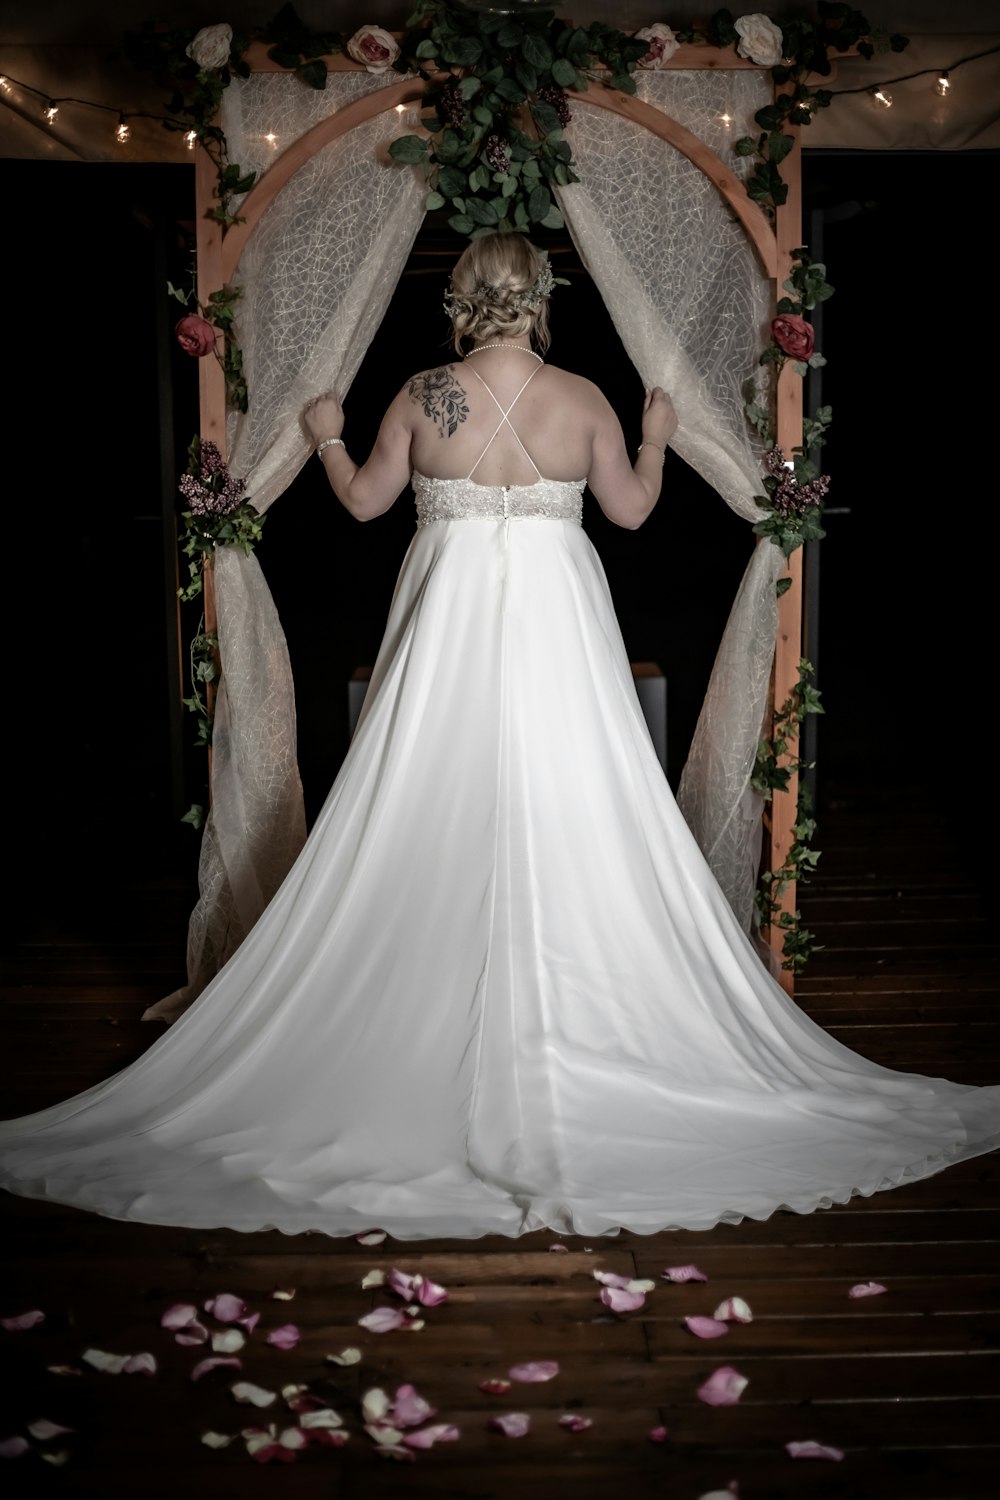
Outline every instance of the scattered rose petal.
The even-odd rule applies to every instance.
[[[698,1398],[710,1406],[724,1406],[736,1404],[749,1382],[741,1373],[729,1366],[723,1366],[714,1371],[707,1381],[697,1389]]]
[[[214,1449],[220,1449],[229,1446],[235,1439],[235,1434],[231,1435],[223,1434],[213,1431],[209,1431],[202,1434],[201,1441],[204,1445]]]
[[[517,1438],[526,1435],[530,1428],[530,1416],[524,1413],[512,1412],[492,1417],[489,1421],[488,1426],[503,1433],[506,1437]]]
[[[337,1447],[342,1446],[348,1442],[349,1434],[341,1429],[330,1429],[321,1427],[310,1430],[308,1435],[310,1443]]]
[[[649,1440],[655,1443],[662,1443],[666,1441],[669,1430],[666,1426],[660,1425],[650,1430],[648,1434]]]
[[[559,1372],[560,1367],[557,1361],[531,1361],[519,1364],[509,1368],[507,1373],[511,1380],[526,1383],[536,1383],[548,1381],[556,1376]]]
[[[44,1321],[45,1313],[37,1309],[10,1317],[0,1318],[0,1324],[6,1331],[23,1331],[35,1326]]]
[[[409,1325],[410,1320],[406,1318],[405,1313],[400,1309],[382,1306],[375,1309],[358,1320],[359,1325],[374,1333],[384,1333]]]
[[[252,1333],[256,1327],[262,1314],[258,1311],[248,1316],[239,1319],[239,1325],[248,1333]]]
[[[478,1388],[481,1392],[493,1395],[502,1395],[508,1393],[512,1387],[512,1381],[500,1378],[491,1378],[479,1383]]]
[[[259,1407],[264,1407],[273,1403],[277,1398],[276,1393],[264,1389],[250,1382],[238,1382],[230,1388],[232,1394],[239,1403],[249,1403]]]
[[[278,1439],[279,1445],[292,1450],[300,1450],[306,1446],[308,1440],[299,1427],[288,1427],[281,1432]]]
[[[707,1282],[709,1278],[694,1265],[667,1267],[661,1274],[661,1278],[676,1283],[699,1282]]]
[[[303,1412],[300,1416],[299,1425],[302,1429],[308,1431],[337,1429],[343,1426],[343,1420],[337,1412],[327,1406],[315,1410]]]
[[[604,1286],[600,1294],[600,1301],[614,1312],[619,1313],[634,1311],[642,1307],[645,1302],[645,1294],[640,1291],[628,1291],[618,1287]]]
[[[592,1419],[573,1413],[566,1413],[559,1417],[558,1422],[560,1426],[574,1433],[585,1431],[592,1426]]]
[[[175,1333],[175,1342],[184,1346],[192,1346],[201,1345],[207,1342],[209,1337],[208,1329],[201,1322],[194,1321],[181,1330]]]
[[[363,1416],[366,1422],[376,1422],[386,1418],[392,1404],[386,1392],[378,1387],[370,1389],[363,1394],[361,1405]]]
[[[300,1339],[300,1330],[295,1324],[286,1324],[270,1331],[265,1338],[268,1344],[283,1350],[295,1348]]]
[[[725,1322],[734,1321],[743,1324],[750,1324],[753,1320],[752,1311],[744,1299],[737,1297],[731,1297],[724,1300],[715,1310],[714,1318]]]
[[[341,1366],[349,1366],[360,1362],[362,1355],[360,1349],[353,1347],[348,1347],[335,1354],[326,1355],[326,1361]]]
[[[460,1430],[457,1426],[449,1424],[437,1424],[406,1433],[403,1438],[403,1443],[411,1448],[420,1449],[429,1449],[437,1442],[458,1440],[460,1436]]]
[[[12,1436],[0,1442],[0,1458],[7,1459],[19,1457],[30,1449],[30,1444],[21,1436]]]
[[[416,1454],[400,1444],[395,1446],[385,1445],[376,1446],[374,1452],[380,1457],[412,1462],[416,1462]]]
[[[422,1279],[417,1291],[417,1300],[423,1307],[431,1307],[439,1305],[448,1299],[449,1294],[446,1288],[428,1279]]]
[[[125,1374],[138,1374],[155,1375],[157,1371],[157,1364],[154,1354],[147,1352],[141,1352],[129,1356],[122,1368]]]
[[[378,1286],[384,1285],[386,1280],[386,1275],[383,1269],[374,1269],[366,1273],[361,1282],[362,1289],[367,1289]]]
[[[412,1384],[403,1384],[397,1390],[392,1405],[393,1420],[398,1427],[416,1427],[422,1422],[435,1415],[437,1411],[417,1392]]]
[[[877,1282],[871,1281],[852,1286],[848,1293],[849,1298],[855,1299],[879,1295],[888,1291],[887,1287]]]
[[[203,1303],[204,1310],[223,1323],[232,1323],[245,1317],[247,1313],[247,1308],[244,1300],[232,1294],[223,1293]]]
[[[553,1243],[548,1248],[550,1252],[563,1253],[568,1253],[569,1247],[561,1243]]]
[[[118,1355],[95,1349],[87,1349],[82,1356],[83,1360],[97,1370],[114,1374],[120,1373],[124,1368],[131,1355]]]
[[[785,1448],[792,1459],[823,1459],[835,1461],[841,1461],[845,1456],[843,1451],[834,1447],[821,1444],[811,1440],[798,1442],[792,1441],[785,1443]]]
[[[592,1275],[605,1286],[621,1289],[630,1292],[648,1292],[655,1289],[655,1282],[647,1279],[638,1280],[614,1273],[605,1271],[595,1270]]]
[[[62,1467],[68,1460],[71,1454],[66,1450],[60,1450],[58,1451],[42,1452],[40,1456],[42,1460],[56,1467]]]
[[[408,1302],[413,1300],[423,1277],[411,1275],[394,1266],[388,1273],[385,1279],[389,1289],[395,1292]]]
[[[689,1316],[684,1318],[685,1323],[691,1333],[700,1338],[709,1340],[729,1333],[728,1324],[714,1317],[696,1316]]]
[[[739,1490],[737,1481],[734,1480],[729,1483],[724,1491],[715,1491],[709,1492],[699,1497],[699,1500],[734,1500],[739,1500]]]
[[[204,1375],[217,1368],[227,1367],[241,1369],[243,1364],[239,1358],[231,1357],[214,1357],[204,1359],[194,1366],[189,1377],[193,1382],[201,1379]]]
[[[371,1421],[365,1424],[365,1430],[374,1441],[384,1446],[397,1445],[402,1442],[403,1432],[389,1419]]]
[[[80,1376],[84,1373],[78,1367],[67,1365],[50,1365],[46,1367],[48,1372],[59,1376]]]
[[[371,1230],[353,1236],[357,1242],[365,1246],[374,1246],[382,1244],[385,1240],[387,1236],[386,1232],[381,1230]]]
[[[176,1330],[185,1328],[192,1324],[197,1322],[197,1308],[191,1304],[179,1303],[171,1306],[161,1315],[160,1326],[170,1330]]]
[[[285,1301],[290,1301],[294,1299],[296,1295],[296,1288],[277,1288],[271,1294],[272,1300]]]
[[[244,1333],[237,1328],[233,1327],[212,1333],[211,1346],[214,1352],[225,1354],[235,1353],[244,1347],[246,1340]]]

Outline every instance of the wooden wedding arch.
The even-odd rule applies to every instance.
[[[363,96],[315,125],[282,151],[245,197],[240,211],[243,222],[226,227],[209,215],[217,200],[217,171],[207,152],[199,145],[196,161],[197,285],[199,302],[206,305],[212,292],[232,281],[243,249],[256,224],[289,179],[322,148],[376,115],[417,102],[428,87],[422,78],[407,78]],[[802,244],[800,127],[786,122],[781,128],[795,140],[781,167],[788,191],[785,203],[777,208],[773,223],[747,194],[744,185],[701,140],[661,111],[631,95],[599,86],[585,92],[566,91],[575,103],[610,110],[649,130],[687,157],[713,183],[743,225],[763,269],[778,290],[792,270],[792,250]],[[778,625],[769,714],[795,690],[803,647],[803,576],[801,547],[788,558],[785,573],[791,582],[778,601]],[[792,847],[797,816],[798,776],[792,768],[786,791],[776,793],[765,816],[763,868],[781,869]],[[214,442],[226,454],[226,390],[220,362],[200,360],[200,437]],[[803,382],[787,362],[781,371],[777,387],[776,442],[786,453],[802,444]],[[681,45],[666,66],[680,70],[719,70],[757,68],[730,48]],[[796,910],[796,882],[791,879],[783,891],[770,930],[770,944],[780,964],[784,931],[779,925],[781,912]],[[244,57],[252,72],[287,72],[268,57],[265,43],[253,43]],[[215,631],[211,569],[205,573],[205,629]],[[340,54],[324,58],[330,71],[364,71],[361,65]],[[788,994],[793,993],[793,972],[781,969],[781,980]],[[762,537],[757,545],[774,545]]]

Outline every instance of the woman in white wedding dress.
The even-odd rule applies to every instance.
[[[454,270],[450,310],[467,359],[414,376],[389,408],[368,463],[356,468],[340,439],[342,412],[335,397],[319,398],[305,414],[334,491],[359,520],[383,513],[413,476],[418,525],[399,578],[361,721],[339,775],[297,862],[250,936],[192,1007],[133,1065],[67,1102],[0,1126],[0,1183],[15,1192],[148,1223],[347,1234],[379,1226],[400,1239],[517,1235],[543,1227],[588,1235],[705,1227],[788,1208],[802,1212],[918,1178],[1000,1144],[1000,1092],[890,1071],[849,1052],[804,1016],[765,969],[726,903],[675,804],[646,731],[603,572],[579,521],[585,481],[611,520],[636,528],[657,501],[662,453],[676,420],[662,392],[647,395],[640,453],[630,466],[616,417],[593,385],[541,362],[530,343],[547,344],[548,266],[522,236],[487,236],[470,245]]]

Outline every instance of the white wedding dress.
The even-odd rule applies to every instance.
[[[419,525],[402,567],[361,721],[341,770],[300,857],[253,931],[201,997],[130,1067],[61,1105],[0,1125],[0,1183],[15,1192],[145,1223],[344,1234],[380,1227],[398,1238],[516,1236],[542,1227],[586,1235],[703,1228],[788,1208],[800,1213],[917,1178],[1000,1144],[1000,1087],[978,1089],[889,1070],[855,1055],[816,1026],[782,993],[741,930],[676,806],[648,736],[601,565],[580,524],[584,480],[504,487],[413,474]]]

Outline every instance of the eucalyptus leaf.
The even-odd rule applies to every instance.
[[[389,153],[392,158],[398,161],[411,164],[423,161],[426,157],[429,143],[426,139],[413,135],[398,138],[389,144]]]
[[[440,192],[434,191],[430,191],[427,195],[425,201],[425,207],[426,211],[433,211],[441,208],[445,205],[446,200]]]
[[[475,226],[471,217],[461,214],[454,214],[448,220],[448,225],[458,233],[465,235],[469,235]]]
[[[548,188],[540,185],[531,190],[528,203],[528,211],[533,222],[542,222],[552,207],[552,199]]]

